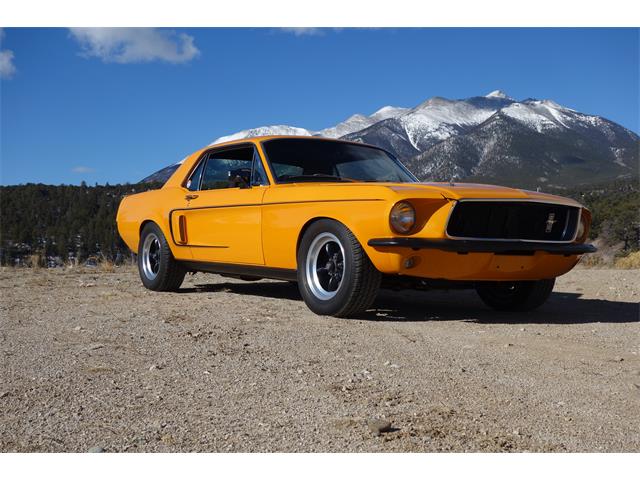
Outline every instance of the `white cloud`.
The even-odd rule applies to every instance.
[[[89,167],[80,165],[73,168],[70,170],[74,173],[93,173],[94,171],[94,169]]]
[[[189,35],[169,30],[154,28],[70,28],[71,34],[81,47],[83,56],[100,58],[103,62],[124,63],[149,62],[158,60],[173,63],[182,63],[187,62],[198,56],[200,52],[194,43],[194,38]]]
[[[278,30],[285,33],[289,33],[298,36],[321,36],[331,32],[339,32],[343,30],[343,27],[280,27]]]
[[[11,78],[16,72],[16,68],[13,62],[14,56],[13,51],[9,50],[0,50],[0,78]],[[0,41],[4,36],[4,30],[0,27]]]
[[[323,29],[315,27],[283,27],[280,29],[284,32],[293,34],[296,36],[312,36],[323,35],[324,33]]]
[[[0,53],[0,78],[10,78],[14,75],[16,71],[16,67],[13,63],[14,53],[10,50],[2,50]]]

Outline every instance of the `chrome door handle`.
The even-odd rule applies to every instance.
[[[198,198],[198,195],[196,194],[187,194],[186,196],[185,194],[185,199],[189,201],[190,200],[192,200]]]

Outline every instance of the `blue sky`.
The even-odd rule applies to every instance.
[[[501,89],[514,98],[548,98],[586,113],[601,115],[639,132],[639,29],[382,29],[358,30],[196,29],[117,31],[4,28],[0,48],[0,129],[1,135],[0,184],[36,182],[59,184],[134,182],[224,135],[247,128],[270,124],[287,124],[316,130],[336,124],[356,112],[369,114],[385,105],[412,107],[432,96],[463,98]]]

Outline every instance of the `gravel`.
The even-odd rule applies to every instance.
[[[135,271],[125,267],[106,274],[95,269],[39,270],[5,268],[0,273],[0,451],[89,452],[258,451],[380,451],[640,451],[640,346],[639,299],[640,271],[576,269],[559,280],[550,301],[536,312],[520,314],[497,313],[486,308],[472,292],[382,292],[374,307],[363,318],[347,320],[313,315],[305,306],[293,284],[273,281],[247,282],[203,274],[188,276],[180,293],[155,293],[144,290]]]

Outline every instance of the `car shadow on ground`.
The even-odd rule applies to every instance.
[[[485,306],[473,290],[394,291],[382,289],[372,308],[365,313],[354,318],[371,321],[423,322],[428,321],[466,321],[482,323],[505,324],[523,323],[540,324],[629,323],[640,322],[640,308],[639,303],[599,299],[586,299],[579,293],[554,292],[546,303],[537,310],[530,312],[497,312]],[[239,280],[221,283],[197,285],[193,288],[181,289],[180,292],[223,292],[279,299],[302,301],[297,286],[289,282],[244,282]]]

